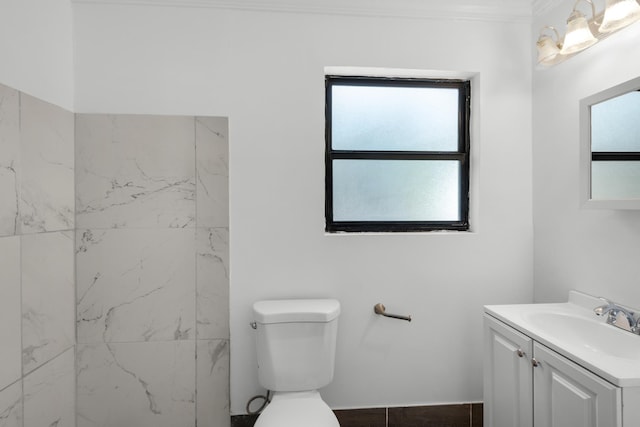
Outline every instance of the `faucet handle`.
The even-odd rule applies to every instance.
[[[601,316],[607,315],[606,323],[610,324],[627,331],[640,335],[640,317],[635,312],[601,297],[602,298],[598,298],[606,304],[597,307],[593,310],[596,315]]]
[[[616,308],[615,304],[605,298],[601,297],[598,298],[605,304],[594,308],[594,310],[593,310],[596,315],[601,316],[608,313],[610,314],[611,311]]]
[[[637,322],[635,318],[633,313],[622,309],[614,309],[609,312],[609,323],[614,325],[624,330],[633,332],[637,327]]]

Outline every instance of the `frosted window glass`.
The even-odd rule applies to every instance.
[[[592,180],[591,185],[592,199],[636,199],[640,198],[640,161],[596,161],[592,163]]]
[[[591,135],[592,151],[640,151],[640,92],[634,91],[591,106]]]
[[[337,150],[439,151],[458,151],[458,97],[459,93],[458,89],[439,88],[348,86],[334,85],[332,89],[332,149]]]
[[[458,161],[408,160],[341,160],[333,160],[333,207],[334,221],[459,221],[459,185],[460,165]]]

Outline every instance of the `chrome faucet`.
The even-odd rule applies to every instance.
[[[609,301],[604,298],[600,298],[605,304],[597,307],[594,309],[594,313],[599,316],[607,315],[607,323],[636,334],[640,334],[640,319],[635,313],[627,309]]]

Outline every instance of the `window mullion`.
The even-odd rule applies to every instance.
[[[600,152],[592,151],[592,161],[640,161],[640,152]]]
[[[334,150],[330,152],[330,158],[335,159],[364,159],[387,160],[450,160],[465,161],[467,157],[467,153],[449,152],[411,152],[389,151],[358,151]]]

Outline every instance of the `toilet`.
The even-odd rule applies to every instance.
[[[273,393],[271,401],[258,417],[254,427],[339,427],[339,423],[333,412],[322,399],[318,390],[331,382],[333,378],[338,319],[340,312],[340,303],[333,299],[293,299],[291,300],[273,300],[256,302],[253,307],[258,367],[258,377],[260,385]]]

